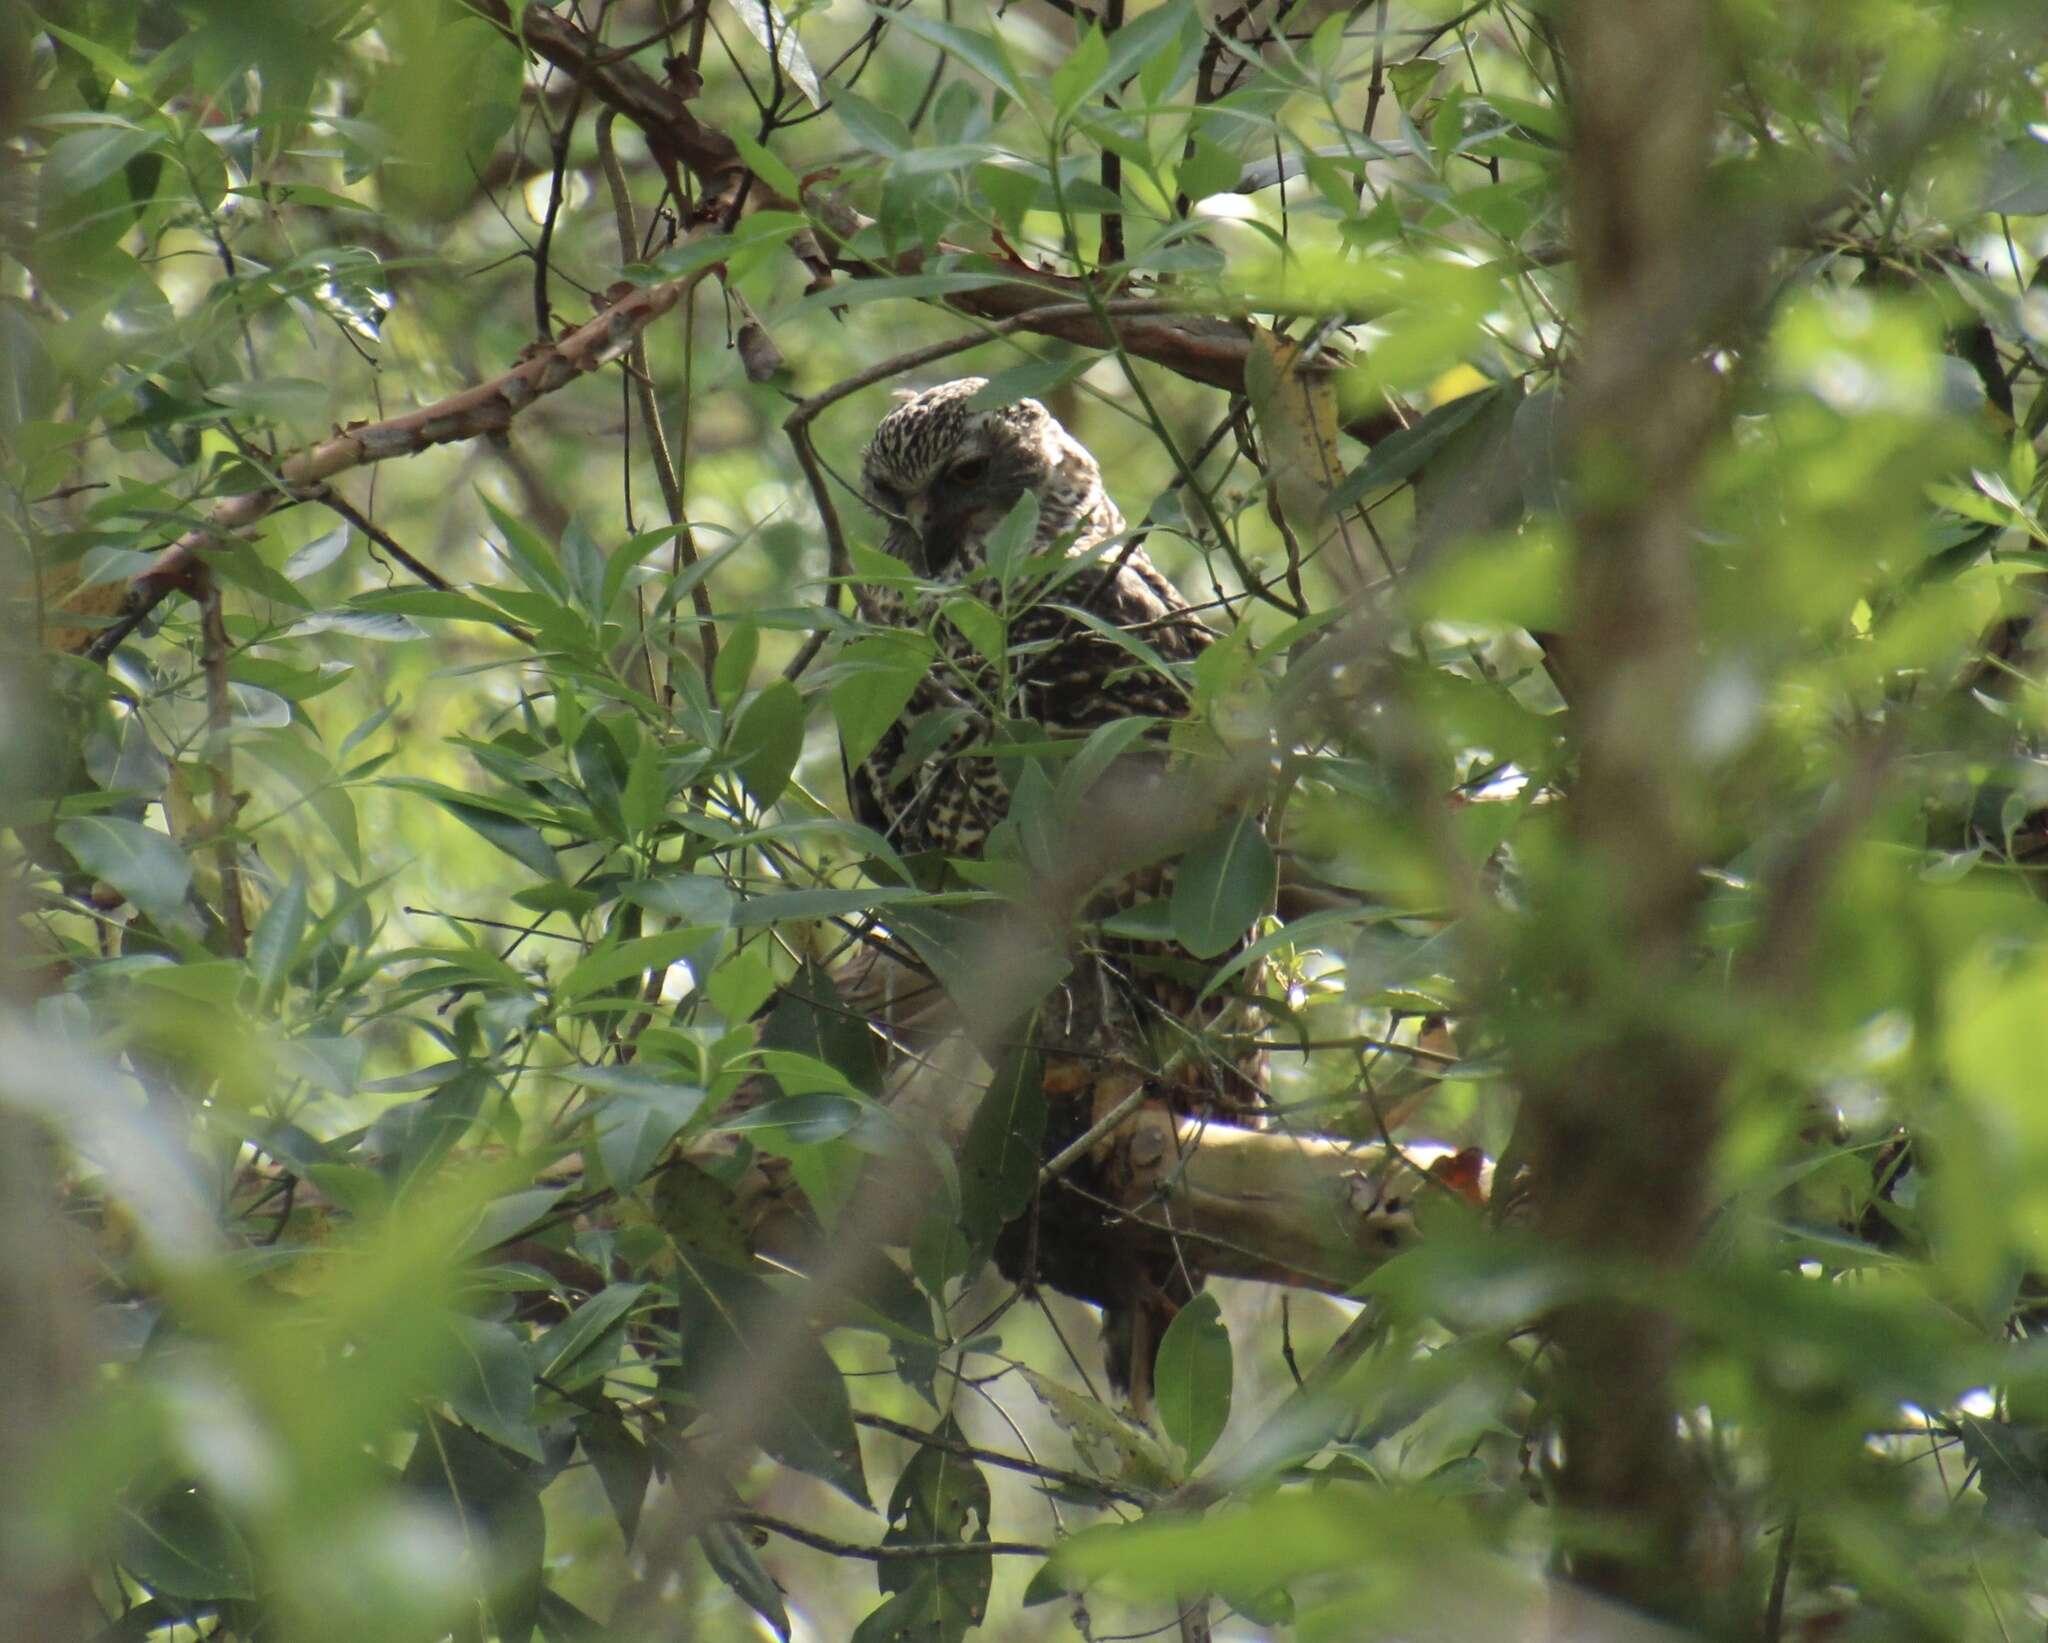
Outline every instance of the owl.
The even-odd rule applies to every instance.
[[[924,632],[937,655],[900,716],[847,777],[855,816],[908,855],[929,851],[970,861],[995,852],[1016,796],[990,746],[1000,732],[1041,743],[1081,738],[1117,720],[1154,720],[1130,755],[1087,796],[1067,843],[1079,846],[1094,798],[1107,820],[1097,832],[1180,837],[1181,813],[1146,815],[1146,802],[1185,806],[1187,787],[1168,778],[1167,729],[1191,710],[1189,667],[1216,639],[1125,530],[1094,457],[1035,399],[985,409],[972,403],[983,379],[968,377],[914,394],[882,419],[863,458],[863,491],[889,526],[885,546],[915,580],[857,585],[857,603],[868,622]],[[1255,1055],[1216,1052],[1214,1035],[1248,1027],[1229,998],[1195,1001],[1221,958],[1197,960],[1172,942],[1090,934],[1103,917],[1171,894],[1172,863],[1152,861],[1097,882],[1068,913],[1066,977],[1038,1007],[1028,1035],[1043,1056],[1051,1149],[1080,1135],[1140,1084],[1176,1114],[1246,1118],[1260,1105],[1263,1068]],[[1103,1306],[1111,1379],[1144,1405],[1159,1333],[1201,1280],[1197,1254],[1132,1235],[1112,1185],[1083,1164],[998,1241],[997,1260],[1012,1279],[1044,1281]],[[999,529],[1026,494],[1037,500],[1030,541],[990,564]],[[952,617],[966,598],[1001,622],[1001,646]],[[1143,839],[1124,858],[1143,862]]]

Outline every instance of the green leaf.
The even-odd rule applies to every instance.
[[[541,1379],[553,1384],[562,1385],[569,1371],[628,1315],[649,1287],[643,1283],[611,1283],[587,1299],[536,1343],[535,1356]]]
[[[789,166],[739,126],[732,126],[729,134],[742,159],[761,182],[784,198],[793,201],[799,197],[801,190],[800,180]]]
[[[607,1643],[608,1629],[587,1613],[550,1588],[543,1587],[539,1593],[536,1614],[536,1624],[545,1643]]]
[[[1024,1365],[1021,1374],[1057,1426],[1069,1436],[1082,1463],[1102,1478],[1144,1490],[1166,1491],[1178,1480],[1165,1452],[1147,1429],[1117,1413],[1097,1397],[1083,1395]],[[1187,1591],[1203,1589],[1200,1585],[1189,1585]]]
[[[1014,781],[1008,815],[1026,863],[1038,874],[1048,877],[1054,875],[1067,852],[1053,787],[1039,760],[1027,761]]]
[[[707,874],[680,872],[629,884],[621,890],[621,899],[669,917],[681,919],[694,926],[709,929],[721,928],[732,919],[735,898],[730,886]]]
[[[561,878],[561,869],[554,852],[539,831],[530,825],[479,805],[437,794],[430,794],[441,807],[506,854],[546,878]]]
[[[991,1504],[988,1482],[975,1461],[957,1452],[965,1438],[950,1416],[933,1431],[933,1442],[919,1449],[901,1475],[890,1497],[885,1545],[974,1545],[988,1542]],[[993,1576],[993,1556],[960,1555],[927,1561],[885,1560],[877,1563],[877,1582],[884,1595],[902,1594],[910,1601],[896,1610],[885,1636],[921,1643],[956,1643],[985,1617]]]
[[[568,603],[569,589],[554,548],[526,522],[484,498],[484,506],[504,537],[503,551],[521,578],[533,592],[544,594],[557,605]]]
[[[393,612],[420,618],[496,624],[505,619],[488,605],[461,593],[427,588],[396,588],[375,590],[356,595],[349,602],[349,609],[360,612]]]
[[[537,1462],[542,1456],[539,1439],[532,1425],[534,1394],[532,1362],[524,1339],[505,1325],[458,1316],[450,1320],[457,1344],[456,1368],[445,1390],[449,1404],[468,1424],[480,1432]]]
[[[601,621],[604,615],[607,568],[604,555],[579,518],[571,517],[563,527],[560,560],[576,603],[594,621]]]
[[[792,682],[779,678],[761,690],[739,714],[731,732],[730,749],[736,758],[739,777],[758,805],[765,809],[782,796],[803,748],[805,707],[801,696]]]
[[[1187,25],[1196,12],[1189,0],[1167,0],[1129,21],[1109,38],[1109,57],[1104,82],[1120,86],[1133,75],[1143,77],[1162,55],[1171,63],[1179,56],[1181,42],[1189,33]]]
[[[663,769],[663,748],[653,735],[645,735],[636,748],[619,798],[622,818],[634,837],[644,836],[658,827],[665,813],[668,791]]]
[[[566,1195],[567,1189],[562,1187],[534,1187],[511,1192],[493,1199],[484,1206],[474,1225],[463,1235],[456,1246],[456,1259],[467,1260],[495,1249],[500,1245],[533,1227],[547,1216]]]
[[[1362,906],[1327,909],[1311,913],[1259,938],[1209,974],[1197,1002],[1203,1001],[1225,985],[1232,976],[1284,948],[1326,945],[1326,934],[1358,925],[1403,917],[1402,909]],[[1170,929],[1154,931],[1132,919],[1127,923],[1115,918],[1103,921],[1106,932],[1144,940],[1148,934],[1170,935]],[[1142,908],[1133,908],[1131,914],[1141,913]]]
[[[699,1540],[707,1561],[718,1577],[770,1627],[777,1637],[788,1643],[792,1631],[779,1586],[762,1566],[741,1529],[722,1520],[713,1520],[700,1532]]]
[[[459,1425],[429,1415],[403,1472],[406,1485],[425,1503],[439,1510],[448,1527],[463,1539],[468,1565],[480,1574],[479,1591],[501,1643],[527,1643],[534,1629],[542,1588],[542,1566],[546,1545],[546,1521],[536,1480],[499,1447]]]
[[[1332,494],[1329,506],[1337,514],[1381,489],[1402,482],[1424,466],[1461,428],[1494,403],[1506,389],[1490,388],[1462,396],[1434,409],[1413,425],[1388,435],[1372,447],[1365,462],[1351,472]]]
[[[346,552],[351,536],[351,527],[344,523],[303,546],[290,555],[282,569],[282,574],[294,582],[318,574]]]
[[[1194,1296],[1173,1319],[1160,1343],[1155,1369],[1155,1400],[1161,1423],[1170,1439],[1182,1448],[1190,1472],[1200,1465],[1224,1429],[1230,1413],[1233,1377],[1232,1347],[1215,1296],[1205,1291]]]
[[[1213,195],[1235,191],[1244,167],[1238,155],[1205,135],[1197,140],[1194,153],[1181,162],[1176,185],[1191,201],[1199,201]]]
[[[1099,25],[1091,25],[1051,78],[1050,89],[1055,106],[1061,115],[1069,114],[1101,87],[1107,77],[1110,59],[1109,49]]]
[[[55,200],[82,194],[121,171],[130,160],[163,142],[163,134],[157,130],[131,127],[98,127],[62,136],[48,148],[40,168],[40,184]]]
[[[269,1004],[286,980],[304,934],[308,917],[308,887],[305,873],[301,868],[265,911],[249,939],[248,961],[259,988],[258,1005]]]
[[[647,971],[667,969],[706,937],[709,932],[703,927],[689,927],[596,947],[557,984],[557,992],[567,1000],[592,994]]]
[[[985,550],[986,564],[1006,582],[1015,574],[1020,564],[1032,554],[1040,511],[1037,493],[1027,490],[1022,492],[1005,516],[989,533]]]
[[[114,886],[158,926],[188,925],[193,921],[185,899],[192,881],[192,867],[181,849],[168,835],[135,822],[111,817],[85,817],[62,822],[55,829],[58,840],[84,870]]]
[[[217,383],[208,390],[208,399],[228,409],[262,421],[310,427],[326,417],[333,402],[333,389],[326,383],[299,378],[268,378]]]
[[[123,1507],[118,1518],[116,1561],[149,1590],[171,1597],[193,1600],[246,1600],[256,1597],[252,1553],[231,1520],[205,1495],[194,1489],[177,1489],[159,1499],[144,1513]]]
[[[364,1143],[364,1152],[377,1160],[389,1180],[404,1185],[435,1166],[469,1132],[493,1086],[489,1073],[479,1067],[465,1067],[429,1096],[388,1109],[371,1124]]]
[[[1421,118],[1426,111],[1423,106],[1425,95],[1437,80],[1442,70],[1442,64],[1432,58],[1419,57],[1389,67],[1388,79],[1400,107],[1413,118]]]
[[[693,1115],[701,1108],[707,1093],[699,1087],[678,1084],[662,1099],[650,1099],[639,1095],[611,1094],[596,1120],[599,1156],[609,1183],[616,1189],[625,1192],[641,1181]]]
[[[815,109],[823,103],[819,80],[800,42],[795,28],[785,14],[769,0],[731,0],[734,9],[749,32],[774,61],[784,76],[799,89]],[[835,107],[844,92],[835,91]]]
[[[894,159],[913,146],[914,138],[899,116],[876,106],[851,91],[842,90],[835,93],[833,106],[855,142],[870,152],[886,158]]]
[[[1959,1419],[1964,1454],[1978,1472],[1978,1484],[1993,1518],[2032,1535],[2048,1535],[2048,1434],[2039,1425],[2014,1423],[1964,1414]]]
[[[1071,822],[1078,815],[1093,787],[1131,748],[1160,726],[1161,720],[1139,715],[1111,721],[1094,730],[1066,766],[1057,784],[1056,797],[1060,814]]]
[[[918,634],[867,636],[843,648],[837,660],[830,701],[848,765],[857,765],[871,753],[886,730],[899,718],[937,653],[929,640]]]
[[[1114,1580],[1119,1591],[1162,1598],[1195,1591],[1216,1591],[1253,1596],[1270,1587],[1329,1570],[1355,1570],[1355,1580],[1434,1566],[1446,1546],[1470,1545],[1470,1528],[1448,1503],[1434,1503],[1415,1493],[1339,1481],[1328,1487],[1282,1489],[1248,1504],[1222,1507],[1205,1514],[1154,1514],[1132,1524],[1089,1528],[1062,1542],[1053,1559],[1058,1578],[1079,1581]]]
[[[946,23],[914,11],[876,8],[892,26],[926,41],[969,66],[1020,104],[1027,102],[1021,85],[999,41],[987,35]]]
[[[758,1361],[757,1338],[762,1317],[782,1302],[766,1284],[749,1274],[733,1271],[677,1245],[677,1297],[685,1379],[692,1388],[705,1385],[734,1361],[757,1364],[760,1386],[769,1403],[762,1447],[771,1455],[836,1487],[861,1506],[872,1508],[845,1382],[829,1356],[806,1330],[784,1358],[772,1364]]]
[[[1177,871],[1171,901],[1172,926],[1178,943],[1196,957],[1211,958],[1226,952],[1272,905],[1277,888],[1277,862],[1256,814],[1246,814],[1233,818],[1196,841],[1188,850]]]
[[[2037,125],[2027,138],[2013,143],[1995,153],[1984,182],[1982,211],[2020,216],[2048,214],[2048,142]]]
[[[1008,629],[1002,618],[984,601],[971,595],[961,594],[948,599],[943,608],[943,614],[993,666],[1001,666]]]
[[[714,669],[714,694],[720,706],[729,708],[740,699],[749,685],[759,650],[759,628],[754,622],[743,620],[732,628],[721,647]]]
[[[609,1402],[600,1402],[599,1406],[577,1420],[578,1439],[597,1474],[629,1551],[633,1545],[652,1470],[652,1457]]]
[[[960,1153],[961,1225],[972,1243],[983,1252],[991,1249],[1001,1228],[1024,1213],[1035,1190],[1044,1147],[1047,1112],[1042,1062],[1035,1053],[1019,1050],[1005,1055],[976,1110]]]
[[[776,979],[773,967],[762,954],[760,942],[756,942],[739,949],[718,964],[704,982],[705,992],[728,1023],[737,1024],[748,1020],[774,991]]]
[[[247,972],[243,965],[233,960],[201,961],[188,960],[181,963],[156,965],[132,973],[129,978],[134,985],[167,992],[195,1003],[227,1009],[235,1003],[247,979]]]

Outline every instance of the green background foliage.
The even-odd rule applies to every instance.
[[[60,1301],[30,1332],[55,1369],[0,1363],[0,1394],[19,1407],[0,1578],[110,1639],[259,1638],[1106,1637],[1158,1626],[1198,1595],[1238,1637],[1494,1636],[1549,1597],[1560,1560],[1648,1528],[1561,1507],[1554,1315],[1573,1306],[1655,1312],[1680,1339],[1668,1380],[1697,1532],[1665,1608],[1708,1635],[2008,1638],[2038,1629],[2048,1592],[2048,1382],[2032,1334],[2048,1240],[2048,935],[2040,575],[2048,317],[2048,36],[2018,0],[1710,6],[1712,254],[1692,266],[1693,348],[1665,387],[1715,404],[1688,483],[1693,641],[1671,660],[1698,900],[1677,978],[1611,938],[1633,883],[1574,826],[1588,520],[1640,478],[1575,432],[1584,332],[1571,216],[1600,157],[1575,151],[1570,9],[1514,4],[1017,7],[586,3],[573,19],[735,148],[735,170],[707,170],[521,41],[535,13],[412,1],[52,0],[0,8],[0,552],[14,640],[0,682],[0,819],[13,882],[0,1086],[22,1167],[0,1180],[0,1225],[63,1227],[44,1259]],[[1091,449],[1157,563],[1226,635],[1191,672],[1187,753],[1259,746],[1269,831],[1236,817],[1190,840],[1174,895],[1109,928],[1220,957],[1254,936],[1281,1126],[1514,1154],[1518,1101],[1651,1038],[1716,1068],[1697,1258],[1656,1271],[1424,1193],[1420,1237],[1337,1299],[1219,1283],[1166,1336],[1153,1426],[1106,1405],[1085,1306],[1017,1298],[988,1255],[1031,1192],[1046,1118],[1028,1057],[998,1067],[957,1159],[891,1104],[883,1055],[826,970],[877,922],[937,971],[965,1012],[991,984],[969,922],[1056,865],[1087,785],[1134,732],[1015,753],[1013,829],[940,890],[849,819],[842,774],[899,714],[932,649],[854,618],[843,580],[902,574],[846,485],[894,378],[830,404],[810,426],[822,491],[783,432],[792,401],[949,338],[973,344],[900,379],[989,376],[988,402],[1043,397]],[[198,555],[221,625],[180,593],[100,662],[77,653],[216,500],[270,490],[291,451],[486,382],[634,288],[710,271],[628,356],[487,433],[348,472]],[[910,1153],[929,1170],[882,1277],[846,1296],[750,1253],[749,1166],[771,1157],[827,1231],[856,1242],[863,1181]],[[980,299],[1050,274],[1080,310],[1151,296],[1218,324],[1179,356],[996,323]],[[1583,1093],[1585,1147],[1664,1128],[1655,1061]],[[736,1366],[760,1391],[743,1454],[718,1451]],[[996,611],[964,594],[946,618],[999,659]],[[707,1502],[682,1536],[662,1505],[682,1482]],[[829,562],[819,497],[834,498],[851,562]],[[1291,348],[1327,364],[1305,419]]]

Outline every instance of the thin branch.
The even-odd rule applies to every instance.
[[[854,1422],[935,1449],[1031,1476],[1075,1490],[1143,1506],[1152,1498],[1147,1494],[1107,1480],[1007,1454],[929,1432],[876,1415],[856,1411]]]
[[[1101,222],[1097,261],[1098,270],[1121,263],[1125,256],[1124,222],[1120,211],[1104,212]],[[1110,146],[1102,145],[1099,171],[1101,186],[1109,198],[1121,198],[1121,158]],[[1124,24],[1125,0],[1104,0],[1100,26],[1105,37],[1113,36]],[[1106,105],[1113,110],[1117,106],[1115,97],[1105,97]]]
[[[273,488],[230,496],[212,505],[201,522],[166,547],[147,569],[131,580],[121,618],[92,638],[82,654],[103,662],[172,591],[197,592],[204,573],[203,550],[223,538],[249,528],[280,506],[323,494],[328,480],[344,471],[505,430],[515,417],[536,401],[622,356],[647,326],[674,307],[710,270],[700,269],[660,284],[632,290],[589,322],[550,344],[538,345],[515,367],[491,380],[414,411],[371,424],[352,426],[281,461]]]
[[[633,62],[604,62],[601,46],[566,17],[533,0],[514,21],[509,0],[469,0],[476,12],[558,67],[581,76],[588,92],[640,128],[681,198],[680,166],[700,184],[700,220],[728,214],[743,195],[746,209],[807,210],[815,226],[790,242],[818,280],[839,272],[858,278],[888,278],[919,272],[925,264],[922,251],[876,262],[845,249],[870,221],[834,196],[811,190],[801,203],[781,196],[748,172],[731,137],[698,119],[685,97]],[[1198,382],[1242,394],[1252,337],[1242,321],[1165,307],[1109,335],[1087,297],[1091,289],[1086,280],[1033,270],[1019,263],[1008,277],[992,278],[987,286],[945,295],[945,305],[982,319],[1002,321],[1033,313],[1022,328],[1086,347],[1115,347]],[[1368,444],[1401,425],[1390,412],[1374,411],[1356,417],[1345,430]],[[973,249],[943,242],[933,249],[940,255],[974,254]]]
[[[425,584],[436,591],[453,591],[453,584],[407,550],[339,493],[329,487],[311,498],[339,516]],[[513,629],[523,637],[530,638],[523,630]]]
[[[337,491],[329,486],[310,499],[329,509],[362,533],[382,551],[397,561],[424,583],[437,591],[455,591],[453,585],[432,568],[400,545],[388,532],[371,520]],[[492,623],[501,631],[523,644],[532,645],[536,636],[522,626],[507,619],[499,618]]]
[[[867,1545],[829,1537],[789,1521],[748,1509],[718,1513],[718,1520],[771,1532],[834,1556],[884,1563],[1004,1555],[1047,1557],[1053,1548],[1037,1543],[983,1540]]]
[[[552,134],[552,165],[548,203],[534,249],[533,298],[536,336],[544,341],[553,336],[553,326],[548,289],[552,240],[565,194],[564,186],[571,139],[583,103],[583,89],[580,80],[573,90],[558,130]]]
[[[680,477],[666,438],[648,365],[644,334],[635,338],[627,357],[627,373],[637,397],[650,452],[684,573],[694,569],[698,562],[697,548],[686,518]],[[600,158],[612,198],[623,263],[630,263],[637,256],[638,234],[632,201],[610,134],[617,110],[607,108],[598,121],[596,134]],[[698,617],[702,670],[707,693],[712,690],[718,647],[715,617],[705,579],[697,578],[691,589],[693,607]]]
[[[221,909],[229,952],[236,958],[247,956],[248,925],[233,830],[235,813],[230,732],[231,718],[227,672],[230,653],[219,578],[208,575],[202,596],[202,665],[205,673],[208,723],[208,765],[211,781],[211,801],[207,829],[212,839],[220,885]]]

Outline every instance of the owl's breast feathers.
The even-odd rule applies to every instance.
[[[1055,736],[1080,736],[1112,722],[1142,715],[1168,722],[1188,714],[1187,682],[1145,660],[1147,649],[1168,667],[1195,659],[1216,639],[1141,551],[1112,548],[1101,561],[1078,570],[1008,616],[1005,626],[1007,665],[1000,669],[944,617],[931,624],[939,654],[899,718],[850,777],[856,819],[889,837],[899,850],[973,854],[1007,812],[1010,793],[985,749],[997,720],[1029,720]],[[938,607],[935,600],[913,608],[898,598],[889,606],[870,606],[871,620],[886,608],[898,625],[925,625]],[[985,584],[972,590],[993,604],[1000,591]],[[1102,629],[1117,629],[1132,642],[1122,644]]]

